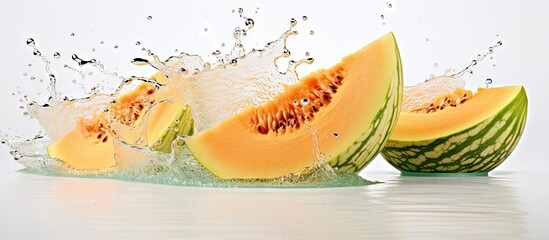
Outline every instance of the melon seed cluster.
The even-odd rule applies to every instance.
[[[298,129],[307,121],[311,121],[316,113],[323,107],[328,105],[331,101],[334,94],[336,94],[338,89],[342,84],[344,79],[344,71],[343,67],[339,66],[332,71],[313,74],[302,80],[299,84],[292,86],[276,98],[262,106],[255,108],[253,113],[250,118],[250,129],[261,134],[267,134],[271,132],[278,134],[283,134]],[[302,85],[308,85],[304,88]]]
[[[119,97],[105,112],[110,112],[111,117],[103,112],[94,115],[90,118],[80,118],[77,123],[83,135],[87,137],[93,137],[103,142],[108,141],[108,133],[117,134],[113,131],[109,131],[111,122],[114,121],[128,126],[137,121],[144,111],[146,111],[154,102],[154,93],[156,92],[156,88],[151,84],[145,83],[140,85],[134,90]]]
[[[449,93],[440,95],[435,98],[432,102],[426,104],[422,107],[413,110],[410,112],[421,113],[432,113],[443,110],[447,107],[456,107],[464,103],[468,100],[473,97],[472,91],[459,88],[457,88],[453,93]]]

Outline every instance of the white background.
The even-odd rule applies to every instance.
[[[547,134],[548,108],[543,106],[548,100],[546,76],[549,35],[547,24],[549,3],[542,1],[390,1],[392,8],[387,7],[387,1],[332,1],[328,2],[306,1],[235,1],[231,3],[220,2],[186,1],[100,1],[84,2],[64,1],[10,1],[2,4],[0,45],[3,55],[0,61],[2,73],[0,90],[2,115],[0,123],[2,133],[30,134],[36,130],[36,121],[22,116],[19,100],[24,93],[41,102],[46,94],[45,85],[28,80],[30,76],[47,79],[42,64],[25,43],[27,37],[33,37],[42,53],[50,59],[61,84],[71,89],[71,82],[77,75],[62,68],[63,64],[77,65],[69,59],[73,52],[84,58],[97,58],[105,64],[107,69],[116,70],[124,76],[151,74],[153,70],[131,65],[130,60],[135,57],[145,57],[139,47],[151,48],[159,55],[165,57],[174,54],[174,49],[204,55],[218,49],[227,51],[232,42],[232,32],[235,26],[243,27],[243,21],[230,11],[242,7],[245,15],[254,19],[256,24],[243,43],[247,49],[261,47],[267,42],[275,39],[288,28],[290,17],[298,19],[299,35],[288,40],[293,59],[301,59],[308,50],[316,60],[313,65],[299,68],[301,75],[318,68],[331,66],[344,56],[358,49],[389,31],[394,31],[401,50],[405,83],[409,85],[421,82],[431,74],[442,74],[447,67],[459,70],[498,41],[503,41],[503,46],[495,51],[493,60],[480,63],[472,76],[465,77],[471,89],[484,85],[485,78],[493,79],[493,86],[524,85],[529,98],[529,113],[525,133],[515,152],[498,170],[503,171],[521,171],[544,170],[548,165],[542,154]],[[0,171],[12,171],[20,167],[11,158],[4,146],[0,150]],[[368,167],[367,171],[386,170],[395,171],[379,157]],[[61,59],[52,58],[55,51],[61,52]],[[304,14],[310,19],[304,22],[300,19]],[[135,41],[140,41],[142,46],[135,46]],[[221,48],[220,43],[225,43],[227,47]],[[148,15],[153,16],[153,20],[147,20]],[[312,28],[314,35],[307,34]],[[96,81],[100,75],[94,74]]]

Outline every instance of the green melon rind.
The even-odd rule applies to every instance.
[[[154,145],[154,150],[165,153],[170,153],[171,151],[172,142],[179,136],[190,136],[194,134],[194,119],[192,118],[192,114],[189,106],[187,104],[181,111],[180,113],[160,138],[159,143]],[[184,145],[184,141],[179,141],[176,143],[180,146]],[[174,130],[178,129],[178,131]]]
[[[381,153],[384,158],[393,166],[399,170],[405,172],[442,173],[466,173],[489,172],[498,166],[509,156],[516,146],[523,132],[526,123],[528,99],[523,87],[515,98],[505,107],[496,114],[478,124],[457,133],[438,139],[423,141],[397,141],[389,139]]]
[[[395,46],[395,52],[397,60],[396,68],[388,90],[385,97],[385,102],[382,108],[378,111],[369,128],[362,134],[358,140],[351,144],[349,148],[329,161],[330,165],[335,169],[341,172],[355,173],[360,171],[368,165],[380,152],[384,144],[388,141],[389,137],[396,125],[400,112],[403,95],[403,78],[402,67],[399,49],[393,34],[393,39]]]

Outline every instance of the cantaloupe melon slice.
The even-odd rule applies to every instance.
[[[399,52],[394,36],[390,33],[358,51],[342,59],[342,61],[329,69],[320,70],[305,77],[297,84],[289,87],[273,100],[259,107],[250,107],[215,126],[186,139],[187,146],[200,163],[218,177],[243,179],[258,178],[274,178],[297,172],[312,165],[315,158],[310,129],[304,125],[310,124],[311,129],[318,130],[319,150],[328,157],[332,165],[346,171],[359,171],[377,155],[391,132],[398,116],[402,94],[402,73]]]
[[[119,97],[115,103],[109,107],[109,111],[116,116],[116,121],[103,114],[81,119],[74,130],[47,147],[48,155],[59,160],[72,168],[84,170],[98,170],[113,169],[117,163],[115,156],[114,141],[113,133],[121,140],[130,144],[136,144],[138,139],[143,136],[147,138],[141,145],[148,145],[161,152],[171,152],[171,143],[178,135],[189,135],[193,133],[193,121],[190,115],[190,110],[178,95],[173,88],[167,86],[158,90],[151,84],[145,83],[140,85],[134,90]],[[110,125],[113,120],[124,125],[133,126],[140,124],[148,110],[148,115],[143,133],[138,130],[129,134],[115,133]],[[168,82],[163,74],[157,73],[152,78],[163,84]],[[154,103],[158,104],[151,108]]]

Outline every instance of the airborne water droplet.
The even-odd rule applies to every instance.
[[[316,34],[315,33],[314,30],[310,30],[309,34],[312,35]]]
[[[140,58],[135,58],[130,62],[133,64],[139,66],[149,65],[150,62],[146,59]]]
[[[426,42],[429,42],[431,40],[428,38],[426,38]]]
[[[135,45],[140,45],[141,44],[140,41],[136,41]]]
[[[238,11],[238,12],[241,16],[243,13],[243,8],[239,8]]]
[[[71,33],[70,36],[73,37],[75,36],[75,33]]]
[[[147,16],[147,20],[152,20],[154,18],[151,16]]]
[[[303,16],[302,19],[303,21],[307,21],[308,19],[308,17],[307,16]]]
[[[485,82],[486,84],[486,88],[488,88],[491,83],[492,85],[493,80],[492,82],[492,79],[488,78],[488,80],[487,78]]]
[[[384,15],[382,15],[380,16],[382,20],[384,19]]]
[[[245,22],[246,27],[249,29],[251,29],[254,25],[254,20],[250,18],[247,18]]]
[[[35,49],[34,48],[33,55],[37,56],[41,56],[41,52],[39,50]]]
[[[310,53],[309,52],[305,52],[305,56],[308,57],[310,56]]]
[[[53,56],[54,56],[55,59],[59,59],[61,56],[59,52],[55,52]]]
[[[434,67],[438,67],[438,63],[434,63]]]
[[[499,46],[503,45],[502,44],[502,41],[498,41],[497,44]]]
[[[28,38],[26,42],[26,44],[30,47],[35,47],[35,42],[33,38]]]
[[[204,28],[203,30],[204,32],[208,32],[208,28]]]
[[[295,18],[291,18],[290,22],[291,26],[291,27],[295,27],[297,24],[297,20]]]
[[[114,48],[117,49],[118,49],[118,45],[114,45]]]

